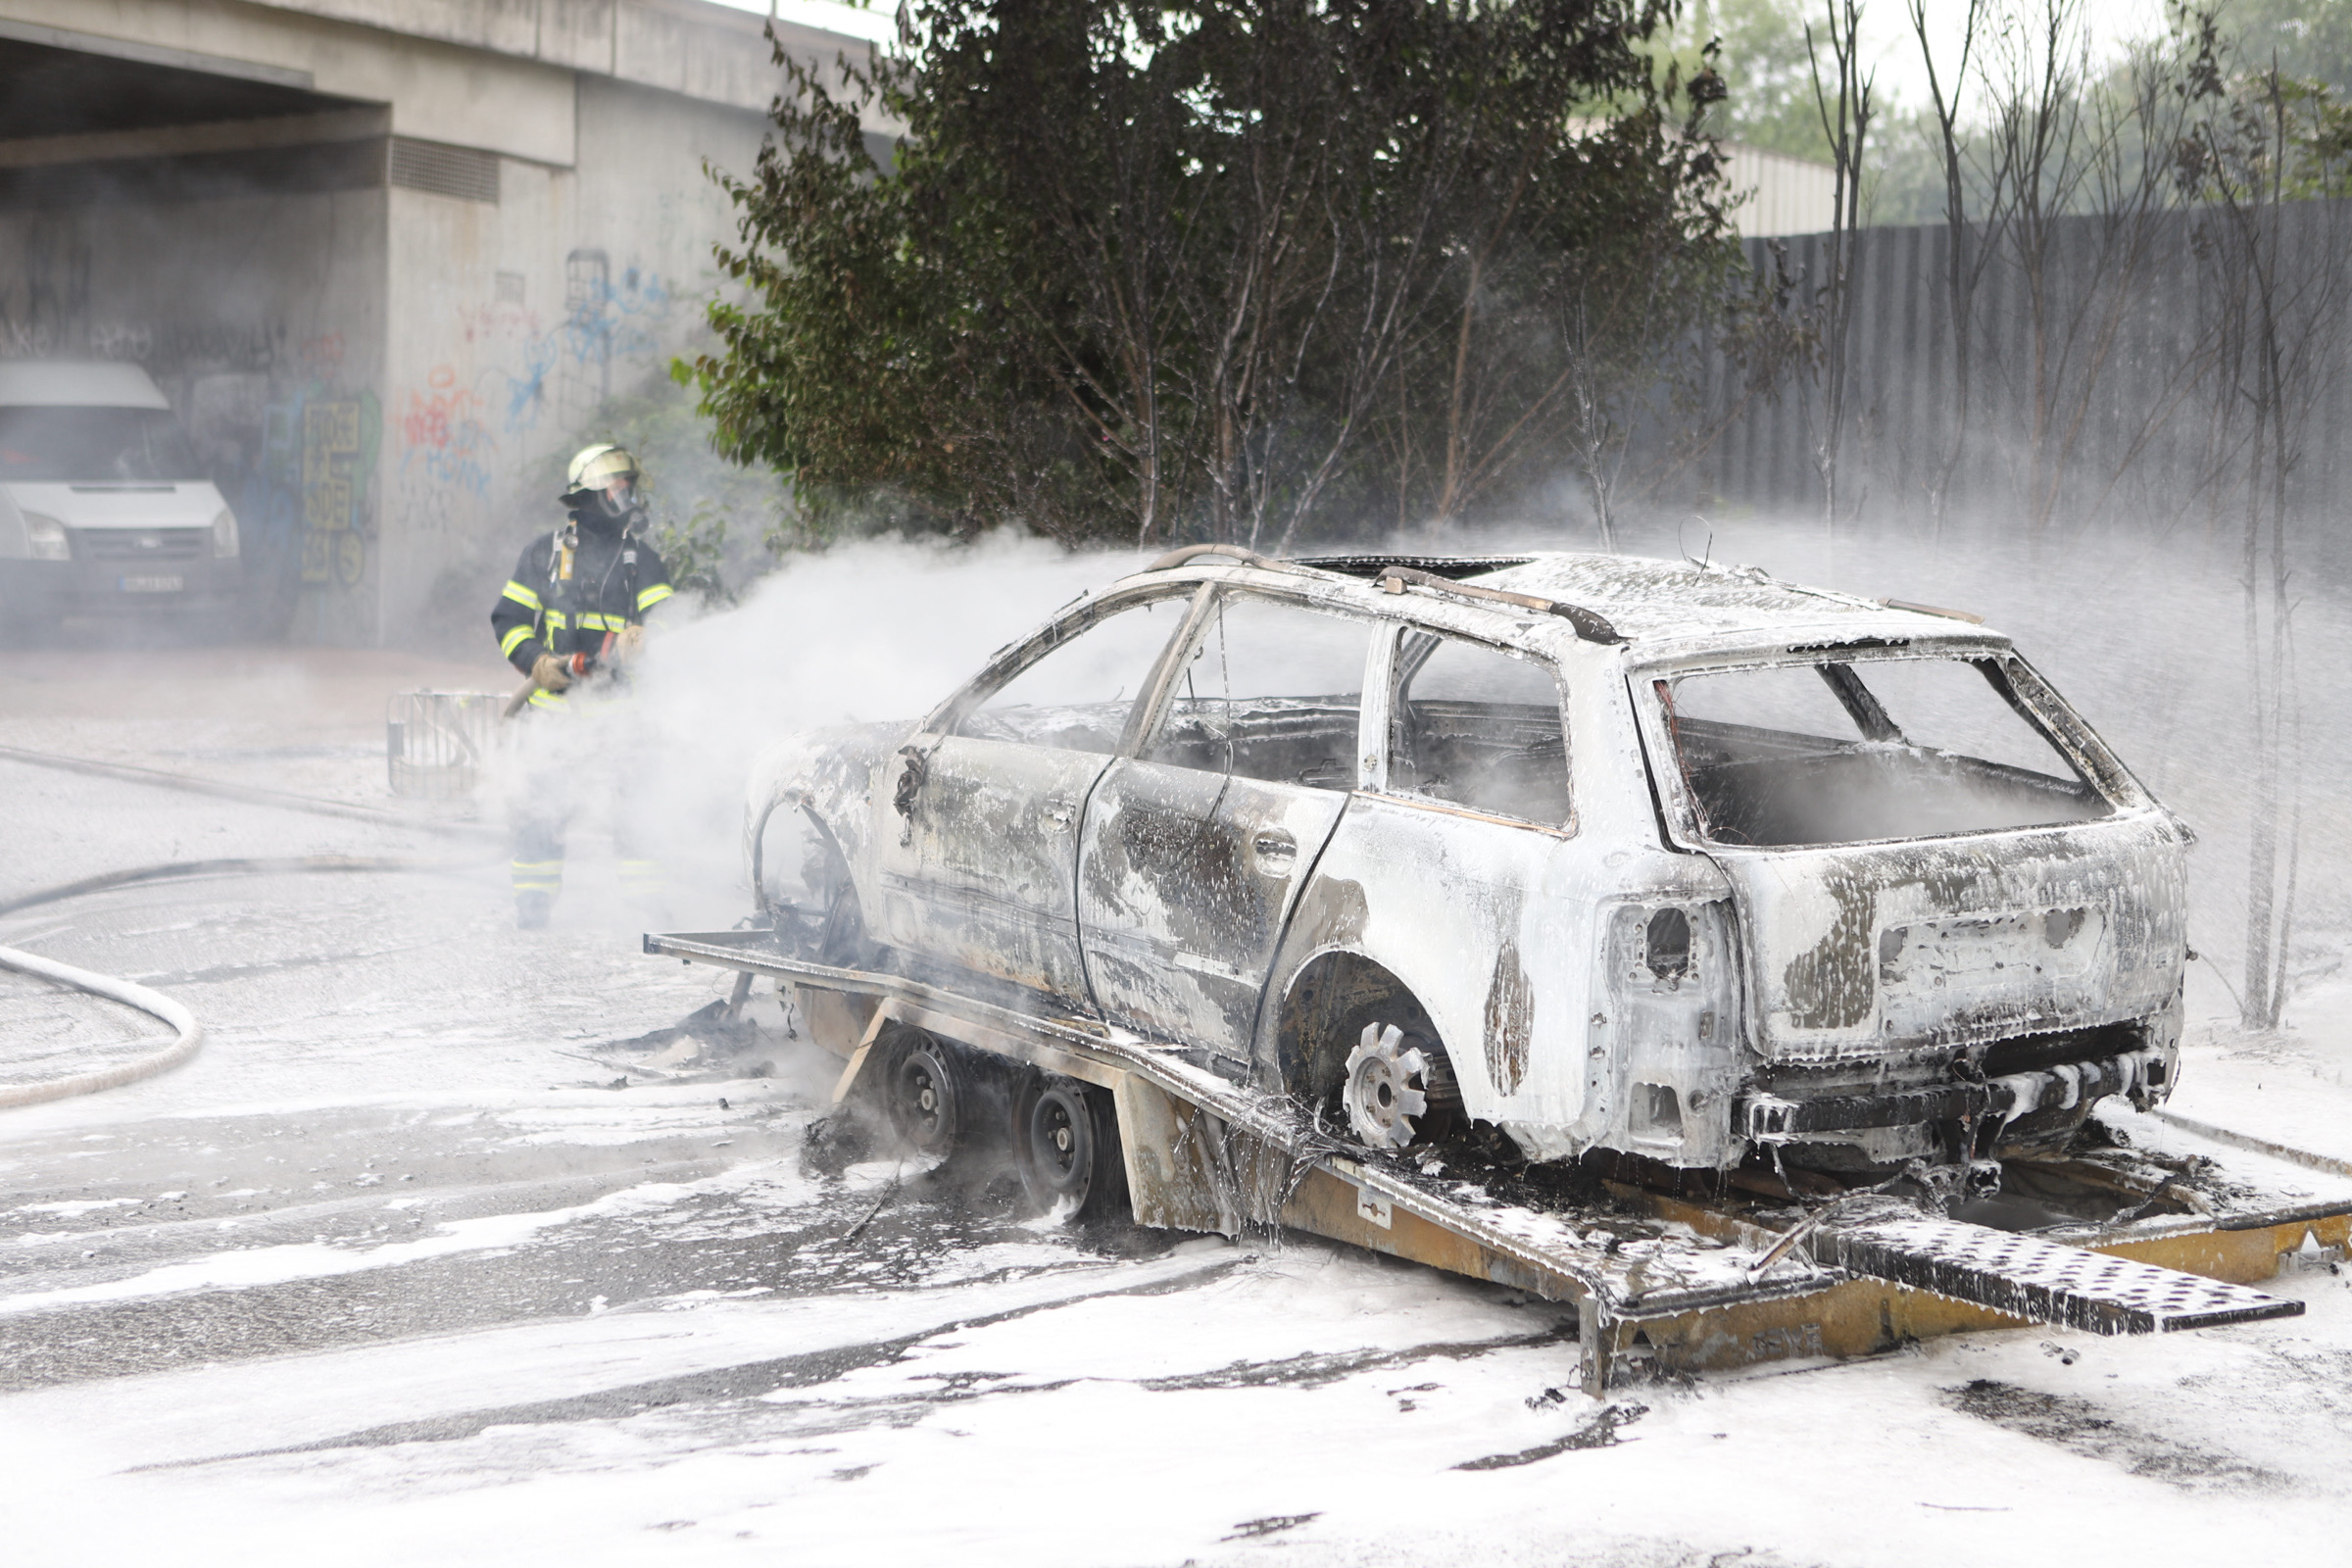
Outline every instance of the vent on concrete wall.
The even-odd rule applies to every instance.
[[[496,204],[500,198],[500,159],[495,153],[398,136],[389,137],[389,182],[393,185],[460,199]]]

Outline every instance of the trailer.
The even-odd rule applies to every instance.
[[[929,1153],[957,1137],[953,1060],[971,1060],[1107,1108],[1116,1131],[1090,1153],[1085,1127],[1055,1133],[1063,1150],[1108,1162],[1137,1225],[1228,1236],[1299,1231],[1575,1305],[1580,1386],[1596,1398],[1630,1377],[1717,1371],[1788,1358],[1864,1356],[1949,1333],[2048,1323],[2103,1335],[2165,1333],[2299,1316],[2302,1302],[2257,1291],[2291,1256],[2339,1262],[2352,1243],[2352,1166],[2153,1112],[2158,1134],[2082,1140],[2060,1157],[2005,1160],[1995,1223],[1976,1223],[1878,1192],[1756,1192],[1627,1160],[1566,1167],[1490,1165],[1458,1150],[1373,1151],[1305,1119],[1292,1102],[1220,1075],[1211,1052],[1040,1008],[1033,994],[994,993],[984,977],[946,979],[819,962],[785,929],[646,935],[647,954],[735,970],[734,1011],[759,976],[774,980],[804,1034],[845,1062],[832,1099],[911,1097],[899,1119],[932,1117]],[[906,1075],[892,1068],[936,1042],[952,1042],[955,1055],[925,1054]]]

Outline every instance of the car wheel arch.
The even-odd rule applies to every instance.
[[[1327,944],[1298,955],[1296,961],[1283,967],[1280,990],[1270,988],[1258,1054],[1261,1073],[1284,1092],[1317,1103],[1330,1097],[1344,1072],[1347,1055],[1363,1024],[1375,1020],[1420,1036],[1452,1058],[1439,1027],[1416,987],[1389,965],[1355,946]]]

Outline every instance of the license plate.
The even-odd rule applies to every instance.
[[[176,574],[124,576],[119,579],[120,590],[128,593],[167,593],[182,591],[184,586],[183,576]]]

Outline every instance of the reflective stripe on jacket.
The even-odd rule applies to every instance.
[[[564,657],[582,652],[594,658],[602,653],[608,635],[643,621],[645,612],[674,593],[665,564],[651,547],[639,539],[578,523],[576,527],[545,533],[522,550],[514,574],[492,607],[491,623],[502,655],[527,675],[543,653]],[[556,695],[541,691],[533,696],[534,706],[562,706]],[[573,541],[567,553],[564,542],[567,534]]]

